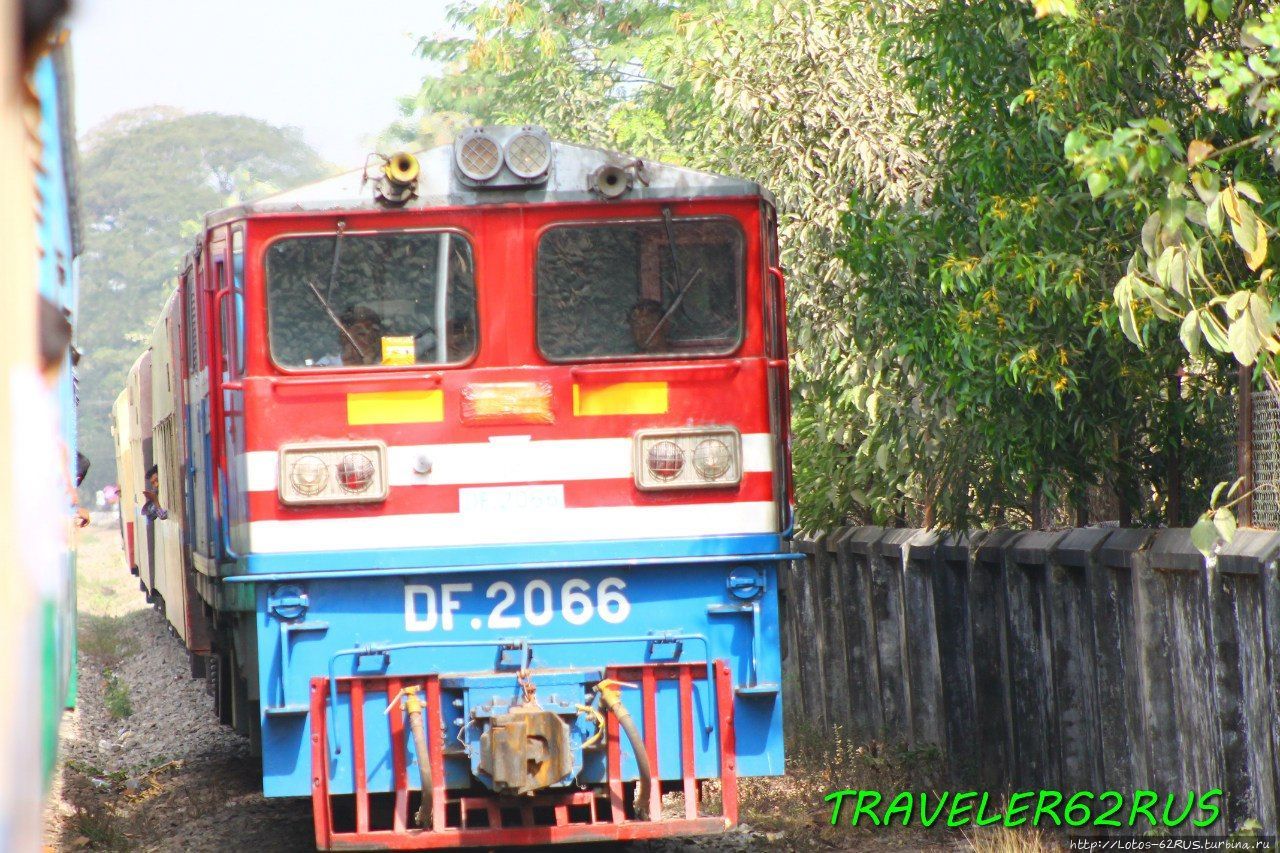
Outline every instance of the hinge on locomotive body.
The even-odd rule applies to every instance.
[[[273,588],[268,594],[266,604],[268,612],[279,621],[279,652],[280,656],[279,679],[280,704],[268,705],[264,710],[268,716],[300,715],[308,713],[309,707],[306,702],[289,702],[289,664],[292,646],[291,637],[297,633],[326,631],[329,626],[327,622],[303,619],[310,606],[309,597],[301,587],[292,585]]]

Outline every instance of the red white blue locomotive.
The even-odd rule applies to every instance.
[[[196,656],[211,655],[221,714],[261,744],[265,794],[313,798],[317,847],[423,849],[721,832],[737,820],[737,777],[783,772],[776,568],[787,554],[791,515],[785,310],[772,199],[757,184],[555,142],[537,127],[471,128],[451,144],[250,204],[209,215],[151,344],[116,409],[122,472],[138,494],[146,469],[158,465],[160,518],[135,498],[127,537],[132,563]]]

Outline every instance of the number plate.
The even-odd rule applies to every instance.
[[[465,513],[512,513],[564,509],[564,485],[546,485],[511,487],[464,488],[459,490],[460,512]]]
[[[583,626],[596,619],[614,625],[624,623],[632,609],[626,594],[627,583],[619,577],[605,577],[597,581],[578,578],[548,580],[535,578],[514,583],[505,580],[450,583],[414,583],[405,585],[405,630],[411,632],[451,632],[457,627],[482,628],[505,631],[545,626],[555,620],[574,626]]]

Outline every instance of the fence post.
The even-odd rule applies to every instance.
[[[971,543],[982,540],[984,534],[980,531],[972,534],[950,534],[939,543],[933,566],[934,604],[942,688],[947,754],[955,783],[975,786],[979,785],[980,746],[975,734],[977,715],[975,707],[974,650],[971,631],[969,577],[976,548]]]
[[[1152,530],[1121,529],[1110,532],[1087,569],[1092,602],[1094,641],[1097,652],[1095,682],[1099,706],[1102,782],[1106,789],[1125,791],[1149,785],[1144,721],[1142,711],[1142,671],[1138,638],[1140,630],[1136,612],[1134,567],[1138,552],[1146,548],[1156,533]]]
[[[826,683],[824,687],[826,705],[825,718],[828,726],[840,726],[846,729],[854,723],[855,717],[850,689],[850,652],[844,623],[845,603],[848,593],[848,578],[839,560],[838,544],[853,528],[841,528],[826,536],[823,545],[823,559],[818,562],[819,569],[815,574],[815,609],[818,614],[822,641],[820,652]]]
[[[798,574],[793,577],[797,582],[791,589],[792,616],[796,618],[795,645],[795,656],[799,666],[799,694],[803,696],[804,713],[801,718],[821,730],[827,729],[824,660],[825,638],[821,630],[820,611],[816,604],[819,593],[817,579],[828,556],[825,545],[826,534],[820,531],[810,540],[799,543],[799,547],[808,557]]]
[[[1051,636],[1050,615],[1046,601],[1047,567],[1051,550],[1066,533],[1034,531],[1022,534],[1007,548],[1006,575],[1009,669],[1012,727],[1014,738],[1014,786],[1020,789],[1048,788],[1061,777],[1058,762],[1058,726],[1053,711],[1054,690],[1050,640]]]
[[[946,745],[942,682],[937,634],[933,582],[933,567],[939,535],[921,529],[904,547],[904,618],[910,695],[912,746],[932,744],[943,750]]]
[[[1089,587],[1088,569],[1111,530],[1083,528],[1069,531],[1052,550],[1047,574],[1052,671],[1054,715],[1058,723],[1060,779],[1063,790],[1102,791],[1100,714],[1097,690],[1097,665],[1100,655],[1095,646],[1094,626],[1095,621]]]
[[[847,662],[850,705],[856,735],[866,738],[883,738],[884,719],[880,703],[880,683],[875,624],[872,615],[871,592],[872,587],[869,554],[870,546],[883,535],[883,529],[878,527],[847,528],[836,543],[836,559],[842,579],[842,618]]]
[[[916,534],[915,530],[894,529],[888,531],[877,541],[872,565],[872,603],[878,646],[881,698],[887,738],[911,742],[911,713],[903,602],[903,546]]]
[[[973,653],[975,711],[977,722],[977,749],[982,761],[979,771],[981,789],[996,791],[1006,788],[1012,778],[1013,741],[1009,687],[1005,548],[1019,535],[1009,530],[996,530],[985,536],[975,550],[969,573],[969,614]]]
[[[1143,657],[1144,705],[1151,788],[1168,791],[1205,790],[1221,785],[1221,741],[1214,704],[1214,669],[1206,593],[1209,587],[1203,558],[1191,544],[1188,529],[1161,530],[1149,548],[1137,558],[1139,636]]]
[[[1210,609],[1215,655],[1215,691],[1223,753],[1221,762],[1226,774],[1221,783],[1227,794],[1224,828],[1234,829],[1250,817],[1258,820],[1269,834],[1275,832],[1277,820],[1276,755],[1269,730],[1273,716],[1274,664],[1268,666],[1268,635],[1276,629],[1267,623],[1266,590],[1269,563],[1273,563],[1280,550],[1280,534],[1242,529],[1218,556],[1216,572],[1211,576]]]

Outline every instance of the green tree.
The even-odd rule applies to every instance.
[[[1092,115],[1131,109],[1133,103],[1170,103],[1181,98],[1180,81],[1166,69],[1178,52],[1182,10],[1132,4],[1096,4],[1085,27],[1063,27],[1058,20],[1036,21],[1031,3],[993,0],[979,4],[894,4],[895,21],[887,20],[886,57],[905,69],[904,82],[921,112],[914,143],[934,153],[931,194],[919,203],[886,206],[876,199],[858,199],[847,224],[849,264],[865,277],[851,314],[858,339],[892,342],[893,357],[877,365],[877,386],[864,398],[877,404],[860,458],[871,457],[888,475],[877,486],[880,504],[890,506],[897,494],[935,508],[945,522],[1049,521],[1051,505],[1083,515],[1100,487],[1119,493],[1122,503],[1105,510],[1180,523],[1186,516],[1185,493],[1209,492],[1211,460],[1194,458],[1195,437],[1214,434],[1230,376],[1212,359],[1188,371],[1171,331],[1154,339],[1151,358],[1136,359],[1115,331],[1118,318],[1111,306],[1112,284],[1129,262],[1124,236],[1142,225],[1131,210],[1096,207],[1060,154],[1065,136]]]
[[[1064,139],[1064,153],[1102,210],[1119,211],[1142,223],[1124,234],[1133,251],[1125,269],[1114,274],[1114,297],[1123,333],[1140,347],[1152,352],[1154,342],[1167,336],[1166,323],[1177,323],[1179,337],[1191,362],[1217,361],[1225,354],[1248,368],[1275,393],[1280,392],[1280,309],[1270,248],[1276,208],[1280,205],[1276,141],[1280,111],[1280,11],[1275,4],[1224,0],[1186,0],[1166,42],[1170,52],[1165,74],[1175,90],[1175,96],[1147,103],[1133,102],[1090,113]],[[1229,507],[1239,501],[1237,486],[1215,488],[1192,536],[1206,553],[1219,537],[1230,540],[1236,525]],[[1071,14],[1069,10],[1054,20],[1053,31],[1084,39],[1095,26],[1089,14]]]
[[[1195,496],[1212,486],[1229,378],[1220,359],[1186,360],[1173,329],[1152,333],[1152,357],[1139,360],[1122,338],[1111,285],[1127,265],[1126,235],[1142,226],[1133,210],[1098,208],[1060,152],[1069,134],[1083,122],[1155,99],[1184,104],[1183,85],[1169,67],[1186,50],[1183,11],[1100,3],[1086,14],[1068,0],[995,0],[978,4],[799,0],[648,4],[575,0],[485,0],[453,7],[460,36],[422,42],[422,54],[444,68],[406,103],[408,136],[439,126],[434,117],[544,124],[556,136],[757,179],[776,193],[791,310],[795,455],[801,525],[812,528],[848,519],[978,523],[1067,521],[1069,516],[1181,521]]]
[[[198,234],[206,212],[323,176],[327,168],[295,129],[278,128],[250,117],[213,114],[188,115],[172,108],[156,107],[119,114],[90,131],[82,141],[80,201],[85,228],[85,246],[80,262],[80,304],[77,337],[84,356],[78,368],[80,447],[93,463],[85,488],[88,492],[115,480],[114,457],[110,432],[110,407],[125,383],[129,368],[143,351],[175,278],[179,261]]]
[[[543,126],[556,138],[596,146],[613,146],[641,156],[680,160],[681,149],[675,142],[683,134],[674,118],[688,113],[693,91],[681,73],[671,74],[662,59],[679,43],[688,24],[716,5],[708,0],[673,0],[657,4],[646,0],[484,0],[474,3],[454,3],[449,10],[449,21],[461,35],[426,37],[419,42],[419,55],[443,68],[445,73],[426,77],[418,93],[402,102],[407,119],[392,129],[392,136],[404,140],[431,139],[440,126],[453,127],[460,115],[476,123],[531,123]]]

